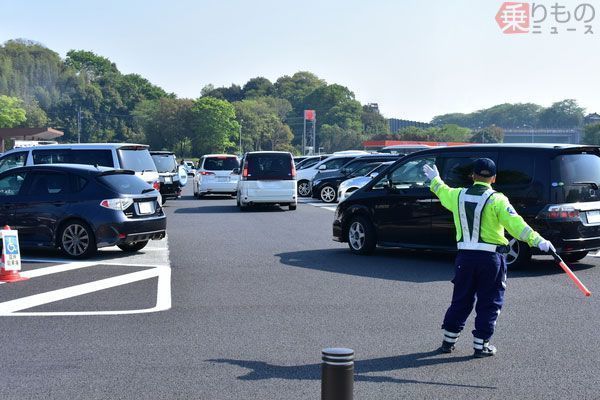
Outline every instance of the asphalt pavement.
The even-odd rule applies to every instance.
[[[0,399],[318,399],[320,395],[320,349],[337,345],[355,349],[355,399],[510,399],[600,399],[600,380],[598,376],[600,309],[595,290],[600,287],[600,259],[589,256],[572,268],[594,294],[586,299],[548,256],[537,258],[530,267],[509,273],[506,301],[493,341],[500,351],[491,359],[472,359],[472,317],[454,355],[437,354],[441,338],[440,324],[452,291],[453,255],[379,249],[374,256],[354,256],[345,245],[331,241],[332,208],[307,199],[294,211],[276,207],[263,207],[242,213],[232,199],[220,197],[197,200],[189,196],[167,202],[168,238],[132,257],[110,249],[88,263],[73,264],[52,252],[27,252],[23,270],[32,275],[29,281],[0,285],[0,334],[3,340]]]

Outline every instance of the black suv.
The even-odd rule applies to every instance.
[[[358,157],[346,163],[338,170],[324,173],[318,172],[313,179],[311,184],[312,192],[312,197],[323,201],[329,203],[336,201],[338,188],[341,182],[359,175],[354,175],[355,172],[366,165],[376,162],[396,161],[402,154],[371,154]],[[374,164],[373,168],[377,167]]]
[[[448,147],[435,148],[406,156],[388,168],[385,174],[381,174],[338,205],[333,225],[333,240],[349,243],[352,252],[359,254],[371,254],[377,245],[418,249],[456,250],[455,231],[452,215],[429,190],[429,183],[422,170],[423,165],[436,163],[444,182],[453,187],[469,187],[472,183],[470,177],[472,161],[481,157],[491,158],[497,165],[497,180],[493,187],[507,196],[517,211],[533,229],[552,242],[564,259],[571,262],[580,260],[590,251],[600,249],[600,152],[598,147],[578,145],[522,144],[497,144]],[[510,237],[510,247],[507,262],[513,266],[527,262],[532,254],[539,254],[537,250]]]

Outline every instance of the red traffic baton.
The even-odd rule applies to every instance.
[[[558,264],[575,284],[576,284],[580,291],[587,297],[591,296],[591,293],[566,264],[558,254],[554,250],[550,250],[553,257]]]

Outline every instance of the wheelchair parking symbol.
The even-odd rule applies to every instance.
[[[6,236],[4,237],[5,245],[5,254],[10,255],[18,255],[19,253],[18,240],[16,236]]]

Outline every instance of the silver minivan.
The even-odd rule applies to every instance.
[[[159,191],[159,176],[157,169],[148,149],[148,145],[138,144],[128,144],[124,143],[114,144],[88,143],[90,144],[60,144],[15,148],[3,154],[0,158],[0,172],[17,167],[42,164],[78,164],[102,166],[120,169],[133,170],[137,176]]]

